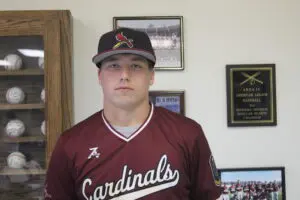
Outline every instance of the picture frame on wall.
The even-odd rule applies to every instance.
[[[159,107],[163,107],[169,110],[179,114],[185,115],[185,92],[183,91],[149,91],[150,100],[155,106]]]
[[[285,168],[280,166],[281,167],[261,167],[239,168],[230,168],[218,169],[221,181],[222,192],[221,199],[234,200],[239,199],[272,200],[286,200],[285,179]]]
[[[143,31],[147,33],[151,41],[154,50],[156,55],[156,59],[155,70],[167,71],[171,70],[173,71],[180,70],[184,70],[184,52],[183,29],[183,16],[152,16],[134,17],[130,17],[113,17],[113,25],[114,29],[122,27],[132,28],[133,29]]]
[[[277,125],[276,98],[276,81],[275,64],[235,64],[231,65],[226,65],[226,74],[227,96],[227,123],[229,127],[246,126],[273,126]]]

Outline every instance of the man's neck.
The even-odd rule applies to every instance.
[[[104,105],[104,115],[105,117],[111,125],[118,126],[124,126],[122,127],[129,126],[134,126],[142,124],[145,121],[149,114],[151,107],[151,105],[147,102],[140,104],[132,109],[128,110],[129,109],[124,109],[109,105]]]

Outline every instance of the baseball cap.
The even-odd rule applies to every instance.
[[[141,31],[135,30],[130,28],[126,28],[122,27],[106,33],[101,36],[99,41],[98,48],[98,53],[92,59],[93,63],[95,63],[98,67],[101,62],[108,57],[113,55],[126,53],[138,55],[143,57],[149,60],[155,64],[156,58],[150,39],[146,33]]]

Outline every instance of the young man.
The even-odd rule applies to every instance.
[[[53,152],[47,173],[45,188],[45,200],[101,200],[105,199],[120,200],[133,200],[137,199],[150,200],[216,200],[221,194],[218,176],[208,143],[199,124],[192,120],[163,108],[155,107],[149,101],[149,88],[154,82],[154,67],[156,59],[151,43],[146,33],[125,28],[121,28],[105,34],[100,38],[97,55],[93,57],[93,62],[97,65],[99,82],[102,87],[104,96],[104,108],[65,132],[60,137]]]

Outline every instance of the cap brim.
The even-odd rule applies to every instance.
[[[134,49],[130,48],[131,49],[116,49],[109,51],[104,52],[100,54],[95,55],[92,59],[93,63],[97,64],[101,62],[108,57],[114,55],[121,54],[125,54],[125,53],[138,55],[144,57],[149,60],[153,62],[154,64],[156,61],[154,55],[149,52],[142,50],[138,49]]]

